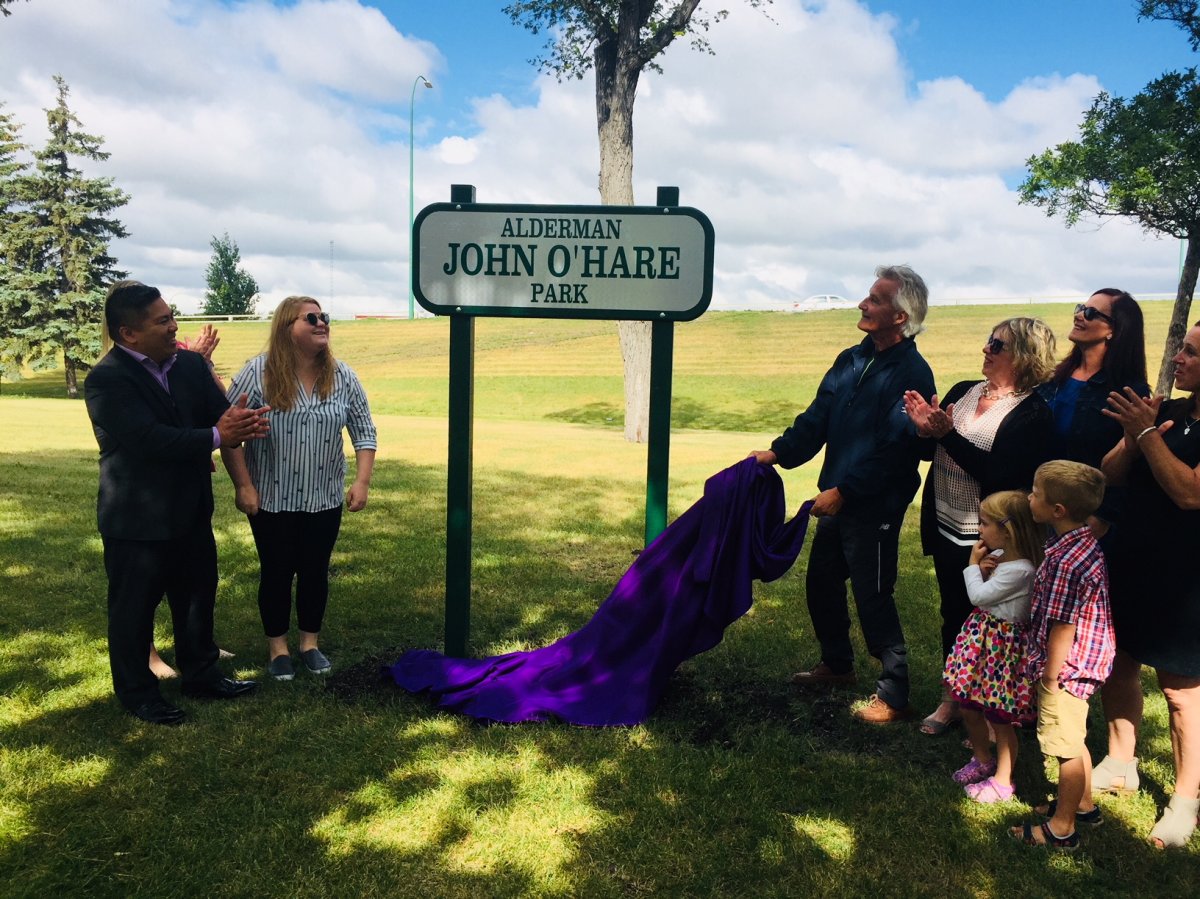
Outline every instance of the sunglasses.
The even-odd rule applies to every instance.
[[[991,354],[998,354],[1003,351],[1006,345],[1006,341],[1002,339],[993,336],[989,338],[985,344],[985,350]]]
[[[1088,306],[1082,302],[1076,305],[1074,310],[1075,314],[1082,314],[1085,320],[1089,322],[1094,321],[1097,317],[1111,324],[1115,323],[1113,318],[1109,315],[1102,312],[1097,308]]]
[[[319,322],[328,325],[330,322],[330,318],[329,314],[325,312],[315,313],[310,312],[301,317],[311,326],[316,326]]]

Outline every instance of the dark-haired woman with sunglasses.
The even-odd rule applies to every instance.
[[[924,439],[923,455],[933,461],[922,494],[920,531],[923,551],[933,559],[940,596],[942,660],[946,658],[972,607],[963,575],[979,533],[978,507],[982,498],[1005,489],[1029,490],[1037,466],[1050,458],[1054,423],[1049,408],[1034,389],[1049,377],[1054,367],[1055,338],[1050,328],[1038,318],[1018,317],[997,323],[983,347],[982,379],[956,383],[945,395],[943,408],[935,397],[931,405],[912,392],[905,395],[905,410]],[[957,705],[945,689],[939,705],[920,725],[921,732],[936,736],[960,718]]]
[[[1151,395],[1146,375],[1143,315],[1139,305],[1129,293],[1115,288],[1103,288],[1075,307],[1073,326],[1068,336],[1073,348],[1056,369],[1053,378],[1039,389],[1055,415],[1055,458],[1069,459],[1101,468],[1105,455],[1124,437],[1120,422],[1104,413],[1110,392],[1125,394],[1127,388],[1143,398]],[[1140,697],[1139,668],[1126,653],[1119,653],[1110,681],[1100,689],[1109,720],[1110,753],[1092,771],[1093,792],[1137,790],[1136,758],[1132,758],[1133,728],[1121,714],[1108,714],[1120,701],[1112,699],[1129,680],[1130,668]],[[1110,528],[1119,522],[1126,488],[1109,485],[1102,506],[1088,523],[1107,549],[1117,534],[1109,534]],[[1115,579],[1122,573],[1113,569],[1110,558],[1110,578]]]
[[[1054,414],[1056,435],[1053,458],[1077,461],[1099,468],[1104,456],[1122,436],[1121,426],[1103,414],[1109,393],[1129,387],[1141,396],[1149,396],[1146,369],[1143,316],[1139,305],[1129,293],[1115,288],[1103,288],[1076,306],[1072,327],[1067,336],[1072,345],[1070,353],[1056,368],[1052,377],[1038,389]],[[1119,510],[1119,494],[1106,495],[1105,503],[1090,523],[1098,536],[1103,536]]]
[[[222,456],[236,489],[236,507],[248,516],[260,560],[259,609],[268,644],[268,671],[276,680],[292,680],[295,672],[288,643],[294,582],[300,659],[312,674],[327,674],[332,665],[317,646],[327,601],[329,560],[340,529],[343,501],[352,513],[365,508],[376,449],[376,432],[363,388],[352,370],[334,357],[330,349],[329,316],[311,296],[286,297],[273,314],[267,352],[251,360],[230,384],[231,396],[247,395],[271,406],[271,435],[237,450],[222,448]],[[356,458],[355,477],[348,491],[345,487],[347,465],[343,449],[342,429],[348,431]]]

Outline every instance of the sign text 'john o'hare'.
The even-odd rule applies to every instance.
[[[628,207],[502,206],[486,204],[437,204],[422,211],[414,226],[413,291],[424,308],[439,314],[462,312],[485,315],[688,320],[703,313],[712,295],[712,226],[700,211],[684,207]]]

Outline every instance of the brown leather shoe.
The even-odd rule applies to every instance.
[[[856,683],[857,679],[853,670],[840,674],[834,672],[825,662],[821,661],[810,669],[797,672],[790,679],[792,684],[800,686],[814,686],[851,685]]]
[[[883,725],[911,720],[915,717],[915,713],[911,706],[901,709],[895,709],[879,698],[876,694],[872,694],[864,704],[855,709],[852,714],[857,719],[865,723],[876,725]]]

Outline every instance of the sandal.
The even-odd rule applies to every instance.
[[[1107,756],[1093,768],[1092,779],[1092,793],[1110,793],[1116,795],[1131,795],[1137,792],[1139,781],[1136,757],[1127,763],[1118,762]]]
[[[957,718],[953,718],[948,721],[940,721],[931,715],[920,721],[919,730],[922,734],[933,736],[939,736],[947,730],[960,724],[961,719]]]
[[[953,773],[952,778],[954,782],[963,785],[974,784],[991,777],[996,771],[996,761],[982,763],[973,757],[967,764]]]
[[[965,785],[964,789],[967,795],[978,803],[991,804],[1012,800],[1015,793],[1015,786],[998,784],[993,777],[989,777],[978,783]]]
[[[1100,808],[1097,806],[1086,812],[1076,811],[1075,818],[1076,825],[1098,826],[1103,823],[1103,817]],[[1053,799],[1047,804],[1040,805],[1034,808],[1034,812],[1045,819],[1050,819],[1055,815],[1057,808],[1057,799]]]
[[[1072,852],[1079,847],[1080,840],[1077,831],[1061,837],[1054,834],[1046,822],[1026,822],[1018,827],[1010,828],[1010,834],[1025,845],[1036,847],[1043,847],[1051,850]]]
[[[1200,799],[1188,799],[1177,794],[1172,796],[1161,817],[1150,833],[1150,841],[1159,848],[1180,848],[1187,845],[1197,825],[1197,815],[1200,810]]]

